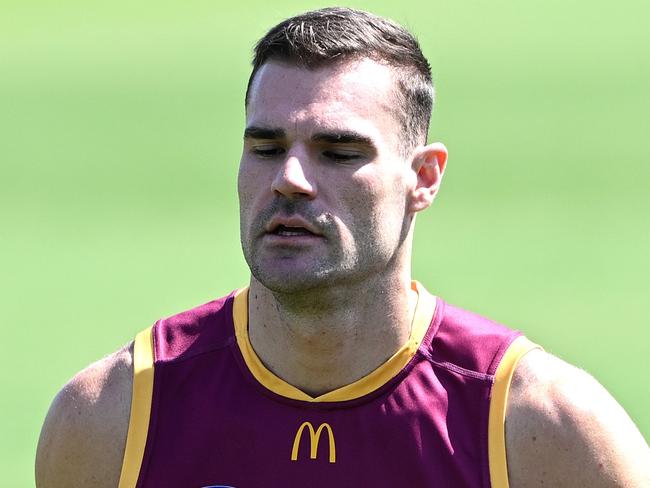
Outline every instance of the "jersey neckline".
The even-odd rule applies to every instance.
[[[310,402],[339,402],[352,400],[360,398],[380,388],[401,372],[415,355],[425,337],[434,316],[437,300],[418,281],[413,281],[410,286],[417,294],[417,301],[412,319],[410,336],[406,343],[385,362],[367,375],[354,382],[318,396],[313,397],[285,381],[269,370],[261,361],[252,346],[248,332],[248,287],[237,290],[234,295],[233,312],[233,319],[237,345],[247,368],[252,375],[262,386],[276,394],[289,399]]]

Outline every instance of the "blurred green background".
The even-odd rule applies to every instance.
[[[0,469],[3,487],[33,486],[33,459],[40,426],[53,395],[76,371],[122,345],[155,320],[212,299],[246,283],[248,271],[240,255],[235,181],[243,126],[242,104],[253,42],[272,24],[291,14],[326,4],[312,2],[233,2],[223,7],[212,1],[0,1],[0,292],[1,328]],[[649,345],[650,237],[650,54],[648,1],[419,1],[346,3],[397,19],[417,34],[432,65],[439,94],[430,136],[447,144],[451,155],[443,189],[434,207],[418,220],[414,276],[445,299],[518,328],[556,354],[590,371],[618,398],[646,435],[650,437]]]

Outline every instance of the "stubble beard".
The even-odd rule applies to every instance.
[[[379,234],[383,226],[378,221],[387,217],[379,213],[374,214],[367,222],[357,223],[357,231],[346,235],[339,227],[331,214],[318,212],[305,200],[294,200],[278,199],[257,215],[249,229],[241,229],[243,253],[252,275],[259,283],[278,297],[292,298],[300,301],[339,296],[341,291],[354,289],[360,283],[391,273],[391,268],[398,266],[400,249],[408,232],[408,226],[404,220],[401,227],[395,225],[398,235],[394,236],[396,242],[386,241]],[[287,250],[284,256],[280,253],[269,255],[270,250],[263,247],[264,225],[276,214],[291,215],[297,214],[304,218],[323,234],[323,241],[313,250],[301,249]]]
[[[333,216],[326,212],[321,212],[305,199],[295,199],[277,198],[256,215],[248,229],[244,229],[242,217],[241,242],[244,257],[254,278],[265,287],[275,293],[290,294],[300,293],[331,286],[337,275],[345,274],[345,269],[351,267],[350,258],[342,247],[340,232]],[[265,247],[263,242],[266,226],[274,216],[299,216],[308,222],[321,234],[319,243],[312,249],[301,248],[271,249]]]
[[[310,294],[328,289],[348,280],[351,273],[357,265],[356,259],[339,246],[333,248],[331,239],[325,239],[318,248],[313,250],[299,249],[292,253],[288,251],[285,256],[263,256],[270,251],[263,249],[259,246],[243,253],[253,277],[261,284],[275,294],[288,295]]]
[[[294,256],[278,257],[263,256],[266,251],[259,246],[254,249],[244,249],[244,254],[252,275],[259,283],[269,290],[281,301],[299,303],[310,303],[312,307],[318,307],[317,303],[335,299],[341,300],[343,295],[363,283],[367,283],[387,273],[395,264],[394,260],[397,250],[388,245],[378,248],[373,239],[363,239],[360,235],[352,236],[352,244],[346,246],[337,229],[337,238],[326,239],[319,248],[312,251],[298,250]],[[282,264],[282,259],[286,259],[286,266]]]

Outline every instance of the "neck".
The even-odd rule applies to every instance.
[[[252,346],[264,365],[282,379],[312,396],[317,396],[349,384],[365,376],[390,358],[409,338],[417,294],[411,290],[410,271],[391,277],[382,277],[381,282],[347,285],[343,288],[335,288],[290,296],[274,293],[252,278],[249,295],[249,334]]]

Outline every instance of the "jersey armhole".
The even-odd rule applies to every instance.
[[[153,392],[154,363],[153,344],[153,326],[136,335],[134,342],[133,359],[133,384],[129,424],[125,450],[118,488],[134,488],[137,483],[144,454],[149,426],[150,415]]]
[[[505,434],[505,420],[507,403],[510,386],[515,369],[519,361],[525,354],[534,349],[542,348],[521,335],[513,341],[506,351],[497,368],[491,393],[489,412],[488,435],[488,453],[491,488],[509,488],[506,453]]]

